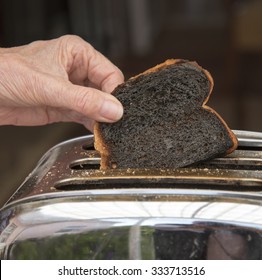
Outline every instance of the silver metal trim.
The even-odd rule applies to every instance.
[[[261,132],[257,132],[241,130],[233,130],[233,132],[236,136],[238,139],[240,147],[241,146],[258,147],[262,147],[262,134]]]
[[[228,156],[218,158],[190,167],[175,169],[133,169],[99,170],[99,164],[100,158],[98,152],[92,148],[94,139],[93,135],[86,136],[73,139],[61,143],[55,146],[46,153],[41,159],[36,167],[13,196],[10,201],[33,196],[71,190],[88,191],[92,189],[129,188],[186,188],[203,189],[207,188],[240,191],[262,191],[262,150],[260,149],[262,141],[262,133],[239,131],[234,131],[240,142],[239,148]],[[253,150],[249,150],[250,146]]]

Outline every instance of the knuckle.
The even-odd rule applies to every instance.
[[[89,58],[96,55],[96,51],[92,45],[80,37],[76,35],[65,35],[61,37],[60,38],[60,45],[61,45],[68,51],[69,51],[75,56],[83,58],[85,57]]]
[[[79,36],[75,35],[64,35],[59,38],[63,41],[69,42],[68,41],[80,42],[78,41],[81,40],[82,40]]]
[[[87,42],[79,36],[77,35],[64,35],[60,37],[60,40],[65,44],[67,44],[81,48],[82,48],[86,49],[87,47],[91,49],[93,48],[91,44]]]

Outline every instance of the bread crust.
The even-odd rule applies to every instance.
[[[236,137],[226,123],[218,113],[213,109],[206,105],[212,92],[214,85],[214,81],[209,71],[201,67],[198,63],[194,61],[190,61],[182,59],[169,59],[164,62],[153,67],[137,75],[130,78],[129,80],[137,79],[138,77],[152,73],[157,72],[166,67],[170,65],[188,63],[197,68],[204,73],[207,78],[209,82],[209,91],[201,106],[203,108],[211,113],[216,115],[226,129],[233,143],[232,147],[227,150],[225,154],[229,154],[236,149],[238,145],[238,141]],[[108,147],[103,137],[99,128],[99,123],[95,123],[94,129],[95,141],[95,148],[100,152],[101,156],[101,169],[105,169],[108,168],[108,157],[110,154]],[[117,88],[111,93],[114,95],[114,92]]]
[[[107,157],[109,156],[109,152],[105,142],[104,143],[104,138],[102,137],[101,132],[99,128],[99,124],[97,121],[94,126],[94,133],[95,137],[94,146],[97,151],[101,154],[100,167],[102,169],[106,169],[107,167]]]
[[[213,90],[214,85],[214,81],[210,72],[202,67],[195,61],[191,61],[183,59],[168,59],[162,63],[150,68],[143,72],[137,75],[130,78],[130,80],[138,78],[140,76],[156,72],[170,65],[186,63],[193,65],[193,66],[198,68],[205,74],[208,79],[210,83],[209,93],[203,102],[203,108],[208,101],[211,94]]]
[[[223,124],[224,126],[228,132],[233,143],[232,147],[226,151],[225,155],[232,153],[238,146],[238,140],[237,138],[224,120],[215,110],[208,106],[204,105],[202,106],[205,110],[209,111],[217,116]]]

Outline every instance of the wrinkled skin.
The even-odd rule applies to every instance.
[[[46,41],[37,41],[27,45],[12,48],[0,49],[0,125],[23,125],[27,126],[38,125],[43,125],[55,122],[76,122],[85,125],[88,129],[92,131],[94,121],[109,122],[114,122],[120,119],[123,113],[123,108],[119,101],[109,93],[124,80],[122,72],[106,58],[88,43],[76,36],[67,35],[57,39]]]

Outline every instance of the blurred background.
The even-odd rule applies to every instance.
[[[208,104],[216,110],[226,121],[232,129],[240,129],[262,131],[262,0],[121,0],[0,0],[0,47],[10,47],[30,43],[31,41],[51,39],[66,34],[77,34],[89,42],[105,55],[123,71],[126,79],[170,58],[182,58],[196,61],[202,66],[210,71],[215,81],[214,91]],[[1,186],[0,207],[32,170],[40,158],[48,149],[62,141],[75,137],[88,134],[87,130],[78,124],[53,124],[41,127],[24,127],[4,126],[0,127],[0,182]]]

